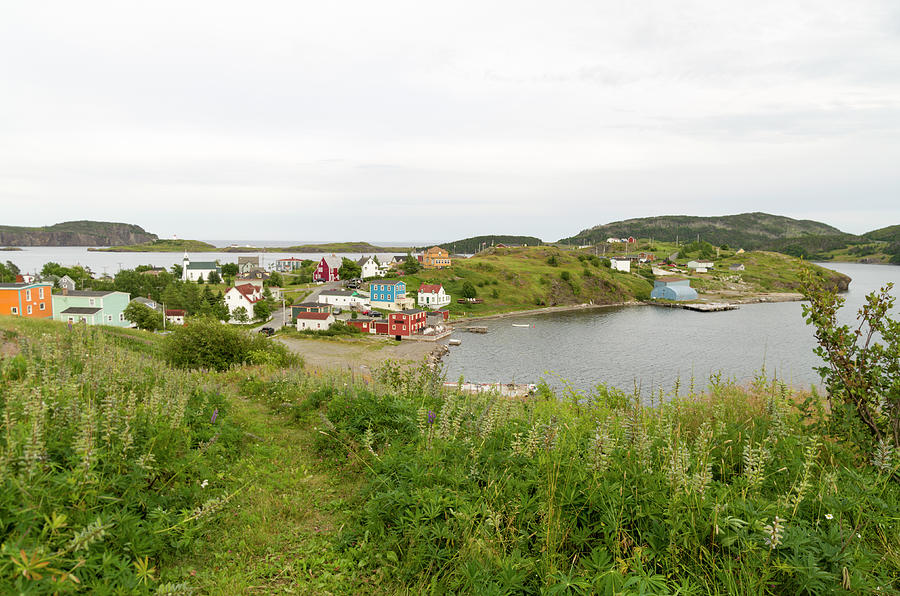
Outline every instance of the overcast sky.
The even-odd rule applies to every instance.
[[[625,218],[666,214],[713,215],[760,211],[819,220],[856,233],[900,222],[900,4],[897,0],[603,1],[356,2],[262,1],[5,2],[0,12],[0,225],[45,225],[77,218],[135,223],[161,236],[213,239],[440,241],[487,233],[529,234],[554,241],[591,226]]]

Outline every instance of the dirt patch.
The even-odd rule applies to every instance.
[[[334,369],[353,370],[357,372],[371,370],[387,360],[418,362],[427,357],[436,346],[433,342],[404,341],[397,344],[393,342],[374,340],[359,340],[339,341],[285,337],[276,337],[275,339],[303,358],[307,367],[319,369]]]
[[[9,341],[2,341],[0,344],[0,357],[5,358],[13,357],[17,355],[20,351],[19,347],[16,343]]]

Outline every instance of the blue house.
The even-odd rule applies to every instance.
[[[677,301],[683,301],[696,300],[698,297],[696,290],[691,287],[688,279],[676,277],[661,277],[654,280],[654,287],[650,295],[652,299],[663,299]]]
[[[390,310],[402,310],[406,308],[412,308],[414,305],[414,300],[406,296],[406,284],[402,281],[384,281],[386,282],[371,283],[369,287],[369,302],[372,307],[377,308],[382,308]]]
[[[116,291],[74,291],[52,295],[53,315],[54,320],[76,323],[83,322],[88,325],[105,325],[121,327],[129,327],[134,324],[125,318],[124,311],[130,301],[130,294]]]

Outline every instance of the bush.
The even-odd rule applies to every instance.
[[[188,326],[177,328],[166,339],[163,345],[163,353],[167,363],[180,368],[205,368],[224,371],[234,365],[265,362],[274,364],[287,365],[296,361],[285,346],[259,335],[252,335],[246,331],[233,327],[210,318],[200,318],[193,321]]]

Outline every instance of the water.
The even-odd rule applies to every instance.
[[[800,302],[743,305],[736,311],[704,313],[644,306],[540,314],[478,322],[488,328],[488,334],[456,333],[463,342],[444,357],[448,380],[456,380],[461,376],[472,382],[536,382],[543,378],[553,386],[561,387],[564,380],[579,390],[588,390],[600,383],[630,391],[637,385],[645,396],[661,387],[669,392],[678,378],[685,389],[693,376],[698,389],[707,386],[710,375],[719,374],[745,384],[764,368],[769,379],[774,376],[803,388],[821,382],[813,368],[822,364],[813,352],[815,341],[812,328],[804,324]],[[829,264],[825,265],[852,277],[842,318],[850,324],[867,293],[893,280],[895,297],[900,289],[900,267],[856,264]],[[512,324],[533,324],[527,329]]]
[[[88,267],[97,275],[107,274],[114,275],[121,269],[132,269],[140,265],[149,265],[168,268],[175,264],[181,265],[183,258],[183,252],[150,252],[142,253],[89,251],[87,247],[22,247],[21,251],[0,251],[0,261],[11,261],[25,273],[39,273],[44,264],[52,261],[67,267],[77,265]],[[245,253],[215,252],[189,252],[191,261],[213,261],[217,260],[221,263],[236,263],[239,256],[259,256],[263,266],[273,265],[276,259],[293,257],[303,259],[319,260],[328,253]],[[356,260],[363,254],[355,253],[336,253],[341,256]],[[390,260],[396,253],[378,253],[379,260]],[[285,244],[270,241],[266,243],[273,246]]]

